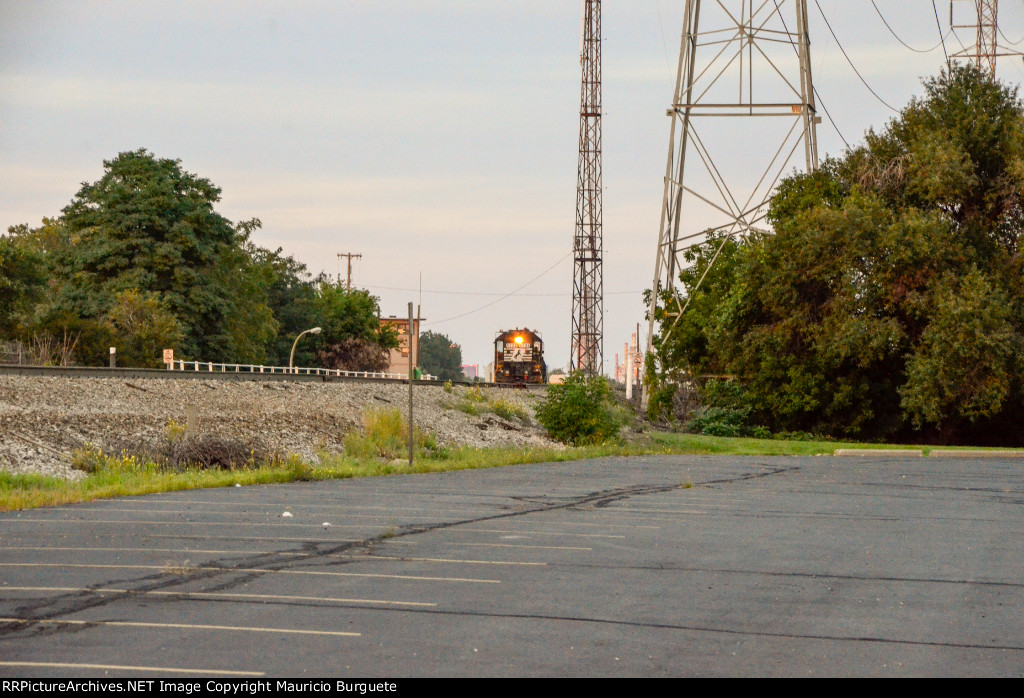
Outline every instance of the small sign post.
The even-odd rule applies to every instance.
[[[173,370],[174,353],[173,349],[163,349],[163,362],[168,366],[168,370]]]
[[[109,347],[109,354],[110,355],[109,362],[109,368],[116,368],[116,347]]]

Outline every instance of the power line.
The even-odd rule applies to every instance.
[[[968,49],[955,30],[951,29],[952,34],[957,41],[961,48],[964,53],[968,53]],[[947,56],[947,62],[949,60]]]
[[[848,150],[852,149],[848,141],[847,141],[829,112],[816,87],[815,86],[814,91],[817,103],[821,107],[833,128],[839,136]]]
[[[940,34],[940,42],[928,49],[923,50],[915,48],[907,43],[899,36],[888,22],[874,0],[871,0],[871,3],[883,23],[896,40],[905,47],[910,50],[917,53],[929,53],[944,45],[944,37]]]
[[[500,302],[516,294],[520,291],[533,283],[551,271],[575,253],[574,249],[568,253],[542,272],[519,287],[497,299],[464,313],[437,321],[423,324],[435,325],[439,324],[470,315]]]
[[[868,83],[856,67],[846,52],[831,26],[827,18],[824,13],[818,0],[813,0],[827,27],[847,61],[859,79],[869,91],[880,102],[894,112],[898,112],[898,110],[883,99]]]
[[[667,45],[667,41],[665,36],[664,27],[660,5],[660,0],[656,0],[656,4],[659,18],[659,25],[663,46],[666,64],[667,67],[671,73],[671,65],[668,54]]]
[[[441,295],[451,295],[485,297],[507,296],[507,293],[476,292],[460,291],[443,291],[422,289],[424,294]],[[366,287],[369,290],[387,290],[413,292],[419,292],[421,289],[415,288],[395,287],[376,285],[371,285]],[[518,297],[570,297],[571,293],[520,293],[515,295]],[[605,292],[605,295],[633,295],[642,293],[642,289],[633,291]]]
[[[1002,30],[1002,28],[997,25],[998,30],[1000,35],[1004,38],[1009,45],[1015,45],[1013,46],[1019,45],[1024,42],[1024,35],[1020,40],[1016,41],[1011,41]]]
[[[933,10],[939,35],[943,50],[944,55],[947,65],[949,64],[949,57],[945,47],[945,37],[942,32],[941,25],[938,14],[935,0],[932,0]],[[954,33],[951,25],[950,32]]]

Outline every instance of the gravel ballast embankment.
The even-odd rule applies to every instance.
[[[154,447],[167,440],[171,421],[184,425],[190,405],[195,407],[198,433],[260,441],[274,450],[314,459],[317,451],[342,452],[345,433],[362,427],[362,416],[368,408],[394,407],[406,414],[409,386],[399,383],[246,381],[0,376],[0,470],[78,478],[82,474],[70,468],[70,452],[90,444],[106,450],[122,448],[127,444]],[[488,400],[502,400],[523,408],[530,416],[529,424],[519,419],[505,419],[491,412],[473,416],[453,408],[466,395],[465,387],[455,386],[450,394],[438,385],[419,385],[414,388],[414,417],[416,426],[434,435],[439,444],[525,448],[558,446],[546,437],[532,416],[542,394],[534,391],[482,389]]]

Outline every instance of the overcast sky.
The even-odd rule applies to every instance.
[[[0,229],[58,215],[83,182],[100,178],[103,160],[140,147],[174,160],[223,189],[218,211],[232,220],[256,217],[264,222],[254,241],[293,255],[314,272],[345,273],[337,253],[358,252],[353,282],[380,297],[383,314],[403,316],[422,279],[424,328],[444,333],[462,345],[466,363],[488,364],[495,331],[528,325],[544,333],[550,369],[568,364],[571,325],[572,249],[578,152],[581,2],[566,0],[109,1],[0,0]],[[607,371],[644,312],[641,292],[651,286],[669,132],[665,110],[672,98],[684,0],[609,0],[603,3],[605,364]],[[944,62],[932,0],[874,0],[896,34],[921,54],[899,44],[868,0],[821,0],[821,6],[851,61],[878,96],[873,96],[850,67],[812,0],[809,7],[814,83],[842,135],[826,120],[819,128],[819,153],[837,155],[895,114],[880,99],[899,109],[920,89],[920,78],[937,73]],[[1000,24],[1007,42],[1024,39],[1024,2],[1002,2]],[[1016,85],[1024,75],[1020,57],[1002,60],[998,76]],[[949,2],[937,1],[937,15],[951,52],[960,47],[949,28]],[[742,180],[748,152],[734,150],[727,158]],[[519,295],[493,302],[538,276]],[[959,39],[969,46],[974,37],[958,29]]]

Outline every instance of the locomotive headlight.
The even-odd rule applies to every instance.
[[[522,345],[524,340],[522,336],[516,336],[514,339],[515,343],[519,345]]]

